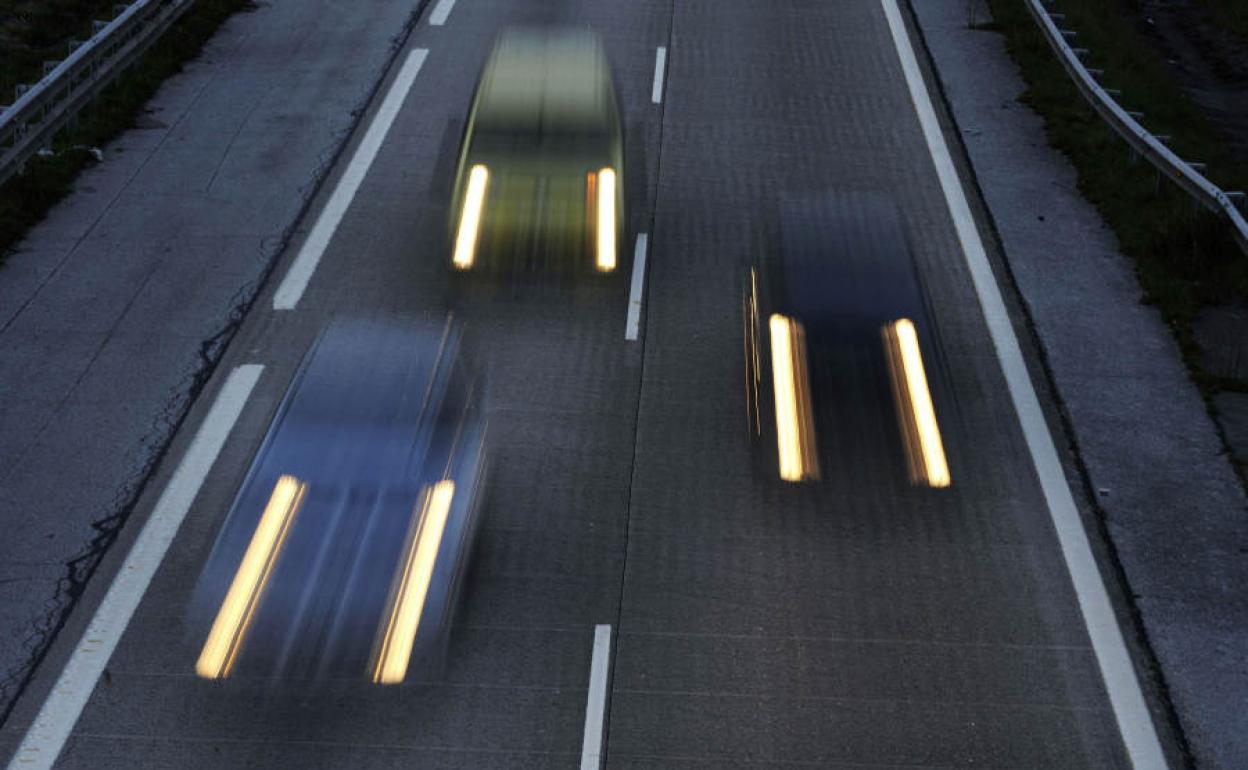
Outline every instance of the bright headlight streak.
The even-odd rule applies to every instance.
[[[805,371],[798,357],[803,353],[796,348],[799,343],[797,325],[793,320],[778,314],[772,314],[769,319],[774,393],[775,397],[779,470],[782,480],[797,482],[814,475],[809,447],[814,437],[802,434],[811,429],[809,417],[804,412],[804,384]]]
[[[473,264],[488,180],[488,171],[484,165],[478,164],[471,167],[460,220],[453,257],[453,265],[459,269],[469,269]]]
[[[306,484],[289,475],[283,475],[278,480],[210,631],[196,665],[196,673],[201,677],[214,679],[228,677],[250,624],[307,488]]]
[[[444,480],[438,482],[423,495],[415,535],[410,539],[393,599],[391,604],[373,673],[373,682],[383,684],[401,683],[405,677],[426,599],[454,492],[454,481]]]
[[[938,424],[926,377],[914,323],[904,318],[894,322],[893,326],[897,339],[909,400],[917,430],[924,462],[925,472],[928,484],[933,487],[948,487],[951,481]]]
[[[598,172],[597,199],[597,269],[602,272],[609,272],[616,268],[616,179],[615,170],[605,167]]]

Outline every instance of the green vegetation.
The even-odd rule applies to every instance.
[[[1080,189],[1113,228],[1125,253],[1135,260],[1140,282],[1148,301],[1156,304],[1175,332],[1194,377],[1206,392],[1238,384],[1216,381],[1201,371],[1199,351],[1192,334],[1192,322],[1199,308],[1248,297],[1248,262],[1219,218],[1204,211],[1134,154],[1082,99],[1021,0],[988,0],[998,28],[1006,37],[1009,51],[1020,67],[1028,87],[1023,100],[1043,117],[1051,144],[1065,153],[1078,171]],[[1080,0],[1059,0],[1054,8],[1068,15],[1061,26],[1078,32],[1078,45],[1091,50],[1087,65],[1105,70],[1104,85],[1122,90],[1121,105],[1144,114],[1144,124],[1151,132],[1173,136],[1172,147],[1180,157],[1208,162],[1209,177],[1225,189],[1243,189],[1248,177],[1195,106],[1188,101],[1159,54],[1122,13],[1116,2],[1085,3]]]
[[[63,59],[67,53],[69,38],[84,40],[92,34],[92,19],[112,19],[112,8],[116,0],[0,0],[0,95],[6,103],[12,99],[16,83],[33,83],[41,76],[43,61]]]
[[[52,156],[32,158],[23,173],[0,186],[0,263],[31,226],[41,220],[48,210],[68,192],[77,173],[95,159],[85,148],[101,146],[131,126],[164,79],[180,71],[184,63],[195,56],[229,15],[252,6],[252,0],[198,0],[127,72],[122,74],[81,113],[75,125],[61,132],[54,142]],[[63,58],[70,37],[88,38],[93,18],[111,18],[112,0],[0,0],[0,37],[2,86],[11,94],[14,83],[36,81],[42,74],[42,60]]]

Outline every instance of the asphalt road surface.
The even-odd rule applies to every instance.
[[[529,0],[435,2],[415,32],[391,79],[415,75],[391,127],[293,309],[275,309],[271,298],[300,247],[287,254],[147,491],[128,532],[0,739],[0,754],[47,766],[57,723],[70,731],[58,768],[354,767],[578,767],[593,735],[595,627],[610,625],[603,749],[606,768],[811,766],[853,768],[1125,768],[1131,765],[1051,517],[879,0],[833,2]],[[453,309],[468,326],[490,373],[493,464],[478,546],[445,680],[382,688],[346,680],[291,690],[243,677],[210,684],[193,676],[198,644],[181,630],[189,593],[277,404],[308,345],[331,318],[383,313],[437,319],[451,308],[443,266],[447,176],[475,79],[499,28],[517,24],[588,23],[600,31],[615,69],[628,135],[629,234],[616,275],[567,287],[537,285],[471,297]],[[752,470],[745,424],[739,282],[770,206],[781,193],[830,189],[881,189],[898,199],[940,329],[957,411],[947,437],[954,486],[941,491],[911,488],[894,475],[892,462],[853,450],[821,488],[785,486]],[[102,677],[61,682],[31,739],[26,731],[66,662],[89,669],[91,653],[74,652],[88,620],[145,518],[160,516],[178,458],[193,452],[232,376],[259,376],[167,553],[124,631]],[[639,340],[626,340],[634,236],[649,235]],[[363,129],[336,174],[351,186],[350,158],[370,144]],[[63,711],[75,686],[86,703],[77,719]],[[666,48],[662,83],[654,84],[659,46]],[[303,230],[332,199],[333,179]]]

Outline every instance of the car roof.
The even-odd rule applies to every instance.
[[[925,314],[922,291],[897,207],[889,197],[870,193],[830,193],[780,201],[779,285],[772,288],[777,311],[796,317],[811,331],[849,325],[877,325],[904,317],[916,320]]]
[[[458,332],[454,327],[370,320],[336,322],[324,332],[308,355],[288,394],[265,446],[257,458],[257,473],[290,473],[327,482],[402,479],[423,466],[428,449],[420,439],[443,414],[450,372],[458,357]]]
[[[476,129],[536,133],[553,129],[580,130],[605,130],[609,119],[609,100],[614,97],[608,66],[599,38],[587,28],[549,29],[511,28],[500,35],[482,77],[475,115]]]
[[[423,405],[414,394],[424,395],[438,366],[453,359],[455,338],[437,325],[414,325],[391,321],[351,320],[335,322],[326,329],[309,355],[301,376],[294,389],[286,416],[322,420],[387,423],[417,419]]]

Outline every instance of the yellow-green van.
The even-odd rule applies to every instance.
[[[450,212],[451,266],[463,272],[486,266],[558,265],[607,273],[616,269],[624,217],[623,143],[619,107],[608,64],[599,38],[587,29],[514,29],[505,30],[498,38],[477,86],[461,145]]]

